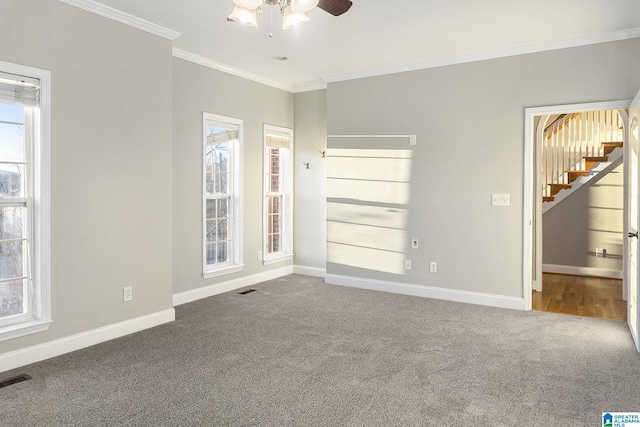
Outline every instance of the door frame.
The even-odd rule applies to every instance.
[[[541,189],[538,184],[541,180],[541,168],[542,146],[536,143],[539,129],[543,130],[549,115],[571,112],[581,112],[607,110],[625,110],[629,108],[631,100],[613,101],[559,105],[539,107],[525,108],[524,162],[523,221],[523,310],[532,310],[532,291],[536,285],[534,281],[542,281],[542,200]],[[623,239],[623,292],[625,299],[627,294],[627,263],[626,259],[628,239]],[[628,227],[627,184],[625,179],[624,192],[624,231]],[[626,143],[628,124],[628,114],[624,114],[620,111],[624,126],[624,140]],[[627,161],[626,148],[628,144],[624,144],[625,149],[624,175],[627,176]],[[536,125],[536,117],[542,118]]]

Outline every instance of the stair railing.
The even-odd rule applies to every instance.
[[[542,172],[543,196],[548,197],[553,196],[559,187],[568,187],[570,183],[567,171],[585,171],[586,167],[585,157],[598,158],[605,158],[605,149],[602,144],[606,142],[617,142],[622,141],[622,120],[616,110],[606,110],[559,115],[550,125],[545,128],[542,151]],[[551,184],[561,184],[553,189]]]

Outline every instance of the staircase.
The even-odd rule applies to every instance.
[[[553,120],[551,124],[545,128],[543,148],[543,202],[547,203],[557,201],[558,193],[562,192],[563,198],[594,176],[612,162],[622,155],[622,121],[617,111],[613,110],[606,111],[566,114],[560,115]]]

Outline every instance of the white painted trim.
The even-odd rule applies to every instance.
[[[208,279],[225,275],[241,272],[244,267],[244,263],[239,265],[232,265],[228,267],[210,271],[205,272],[204,271],[202,275],[204,279]]]
[[[597,268],[593,267],[572,266],[549,264],[543,264],[542,267],[543,272],[548,273],[552,273],[572,275],[583,276],[588,276],[608,278],[619,279],[623,279],[623,271],[621,270]]]
[[[167,323],[175,321],[175,310],[171,308],[165,310],[81,333],[45,343],[0,355],[0,373],[5,371],[58,356],[107,341]]]
[[[415,134],[411,135],[410,134],[380,135],[367,135],[363,134],[355,135],[348,135],[344,134],[346,135],[327,135],[327,138],[415,138],[416,136]]]
[[[295,86],[293,90],[293,93],[299,93],[320,90],[326,90],[327,88],[327,83],[323,81],[319,81],[321,82],[316,82],[304,84],[299,86]]]
[[[294,209],[294,190],[293,186],[295,150],[294,130],[290,128],[263,123],[262,166],[262,174],[263,178],[262,187],[262,238],[263,266],[292,260],[294,256],[293,249],[294,241],[293,237]],[[268,206],[266,202],[269,184],[267,171],[271,166],[267,162],[267,140],[268,136],[284,137],[288,139],[287,147],[281,151],[281,171],[280,184],[282,197],[281,218],[281,251],[274,253],[268,253]]]
[[[537,197],[536,182],[534,175],[538,173],[538,168],[536,162],[536,136],[534,126],[536,116],[566,113],[567,111],[578,112],[628,108],[632,100],[571,104],[529,108],[525,108],[524,158],[523,218],[523,268],[522,272],[524,305],[525,310],[532,310],[532,288],[533,268],[541,269],[542,261],[540,255],[536,261],[539,264],[534,266],[533,260],[534,242],[536,247],[542,247],[541,233],[536,232],[534,237],[533,222],[533,216],[538,214],[541,219],[542,199]],[[541,223],[536,225],[541,228]]]
[[[153,23],[116,9],[91,0],[59,0],[62,2],[82,9],[107,18],[130,26],[164,38],[170,40],[174,40],[179,37],[181,33]]]
[[[5,341],[23,336],[46,331],[52,322],[51,320],[42,321],[40,320],[33,320],[31,321],[8,325],[1,328],[0,341]]]
[[[0,61],[0,69],[5,72],[36,78],[40,80],[40,105],[35,114],[39,114],[39,128],[35,130],[30,163],[33,170],[33,195],[36,205],[33,209],[33,239],[36,243],[33,249],[33,277],[38,286],[34,287],[33,321],[17,324],[5,327],[0,327],[0,341],[26,335],[46,331],[51,323],[50,226],[50,150],[51,96],[51,71],[7,62]]]
[[[589,45],[631,39],[640,37],[640,27],[611,33],[599,34],[557,41],[497,50],[437,59],[426,61],[406,64],[390,67],[327,76],[322,79],[328,83],[393,74],[424,69],[440,67],[507,57]]]
[[[179,293],[173,295],[173,305],[176,306],[199,300],[205,298],[216,295],[235,290],[243,287],[250,286],[255,284],[293,274],[293,266],[288,266],[260,273],[206,286],[196,289]]]
[[[524,298],[503,296],[499,295],[433,287],[395,282],[377,280],[347,276],[327,274],[325,278],[325,283],[335,285],[387,292],[391,293],[467,303],[488,306],[520,310],[524,309]]]
[[[293,265],[293,274],[296,274],[308,276],[324,278],[326,275],[326,268],[321,268],[308,266],[298,265]]]
[[[294,87],[290,85],[269,79],[265,77],[223,64],[212,60],[174,47],[172,50],[172,56],[181,59],[220,71],[239,77],[256,82],[292,93],[294,92]]]
[[[628,100],[624,100],[600,102],[556,105],[541,107],[526,108],[525,112],[530,113],[534,116],[545,115],[549,115],[565,113],[568,111],[575,112],[584,112],[602,110],[624,109],[629,108],[631,101],[629,98]]]
[[[537,212],[537,205],[534,198],[538,195],[537,186],[538,179],[537,174],[535,124],[535,114],[529,109],[525,109],[525,127],[524,131],[525,135],[524,153],[525,157],[524,161],[523,194],[523,223],[522,227],[523,239],[523,256],[522,263],[523,267],[522,272],[524,310],[532,310],[532,301],[534,261],[534,252],[540,248],[538,239],[534,240],[534,221],[537,217],[537,222],[536,227],[540,228],[541,216]],[[540,262],[538,255],[535,262]],[[534,246],[534,242],[539,244]]]
[[[283,255],[271,258],[266,258],[266,256],[263,260],[263,265],[266,265],[265,266],[279,263],[284,262],[290,261],[294,258],[294,254],[286,254],[288,255]]]
[[[203,140],[202,151],[202,185],[201,189],[202,195],[202,274],[204,279],[216,276],[238,272],[243,269],[243,207],[244,149],[244,120],[210,113],[202,112],[202,136]],[[222,265],[207,265],[207,241],[206,237],[207,229],[207,210],[206,206],[208,198],[207,188],[207,168],[206,163],[207,139],[207,129],[210,121],[232,126],[237,126],[238,136],[230,146],[230,154],[232,167],[231,172],[232,177],[231,190],[231,198],[232,210],[235,214],[232,225],[233,229],[232,258],[229,262]]]
[[[532,242],[534,245],[533,252],[535,256],[532,260],[533,275],[532,278],[532,289],[538,292],[542,292],[543,282],[542,260],[543,254],[542,241],[542,230],[543,218],[542,207],[543,203],[535,203],[533,207],[532,217],[533,221],[531,233],[532,233]],[[535,156],[533,170],[538,172],[529,174],[533,182],[535,189],[534,200],[538,201],[543,199],[543,189],[541,185],[542,177],[542,144],[537,143],[537,141],[542,141],[544,137],[544,131],[550,116],[548,115],[541,115],[535,130],[534,143]],[[530,299],[532,305],[532,293]],[[527,306],[529,310],[533,306]]]

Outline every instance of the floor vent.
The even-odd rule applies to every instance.
[[[257,291],[254,289],[250,289],[237,293],[240,295],[244,295]]]
[[[29,375],[23,374],[1,381],[0,384],[0,388],[2,388],[15,384],[32,379]]]

